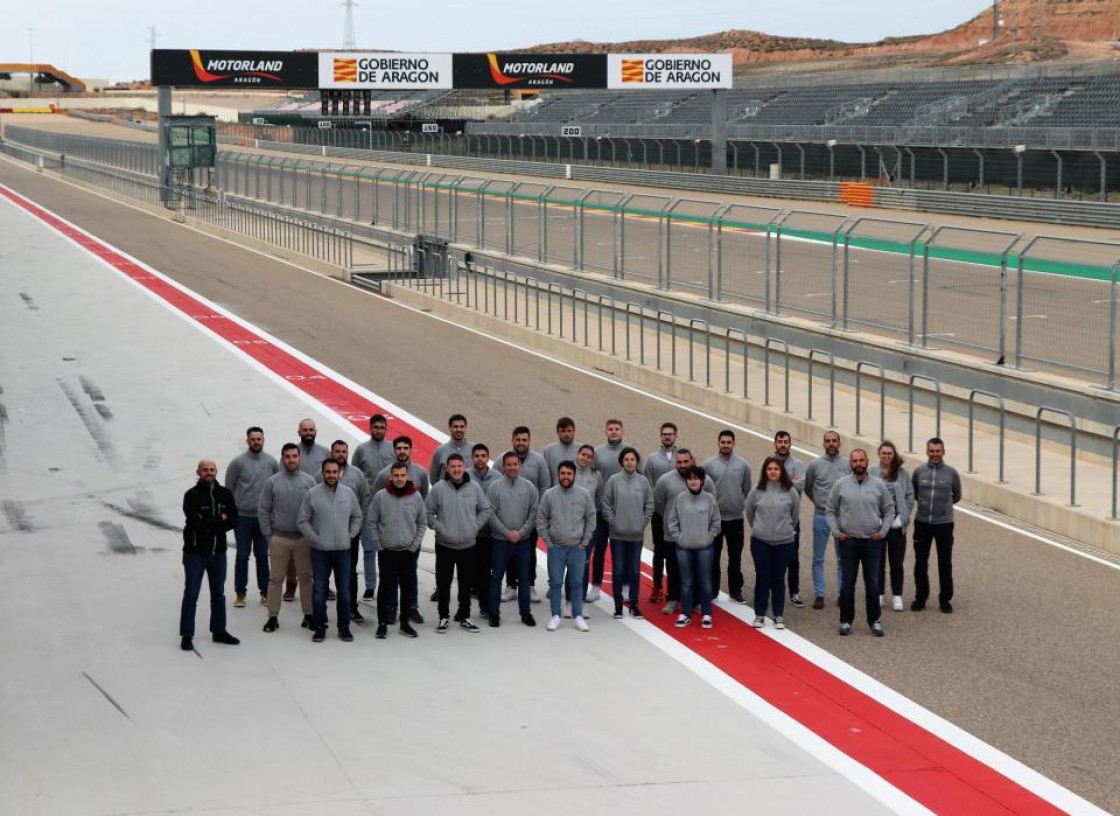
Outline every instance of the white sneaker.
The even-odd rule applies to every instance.
[[[881,609],[884,605],[885,603],[885,595],[880,594],[879,598],[879,602]]]
[[[713,627],[713,618],[709,615],[704,615],[701,620],[701,624],[702,628],[709,629]]]
[[[765,619],[761,616],[757,616],[754,620],[752,624],[753,628],[760,629],[764,627],[765,623]]]
[[[682,628],[687,626],[691,624],[691,617],[680,613],[674,625],[678,628]]]
[[[588,632],[590,628],[582,616],[577,616],[574,620],[575,626],[579,631],[584,632]]]
[[[785,628],[783,617],[778,616],[774,618],[774,628],[780,630]]]
[[[501,602],[508,602],[516,599],[517,595],[517,589],[507,585],[503,590],[501,596]]]
[[[903,611],[903,598],[899,595],[894,595],[892,601],[892,607],[894,611]]]
[[[547,631],[556,631],[560,624],[560,617],[554,615],[550,617],[550,618],[546,627]]]
[[[599,586],[592,584],[585,597],[585,602],[593,603],[599,600],[601,596],[601,590]]]
[[[535,587],[530,587],[530,601],[533,603],[541,603],[541,599],[542,600]]]

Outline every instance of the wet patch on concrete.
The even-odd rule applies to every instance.
[[[26,509],[22,503],[14,500],[4,500],[2,504],[4,514],[6,517],[11,528],[23,532],[32,533],[36,531],[36,528],[28,516]]]
[[[137,555],[141,550],[132,543],[128,534],[122,525],[113,522],[101,521],[97,526],[107,543],[109,553],[116,555]]]
[[[89,403],[82,399],[74,388],[59,378],[58,385],[90,434],[106,462],[115,469],[120,469],[120,459],[109,433],[103,426],[103,418]]]

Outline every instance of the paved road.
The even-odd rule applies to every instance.
[[[1013,532],[970,518],[958,519],[956,615],[886,613],[887,639],[838,638],[832,582],[827,612],[792,611],[794,629],[845,660],[1109,810],[1120,810],[1120,781],[1115,774],[1115,758],[1120,752],[1120,703],[1113,685],[1120,672],[1120,652],[1110,647],[1120,614],[1117,572]],[[658,423],[671,418],[681,425],[681,439],[706,457],[724,420],[702,416],[543,359],[299,270],[5,163],[0,165],[0,180],[359,382],[440,427],[448,414],[463,410],[471,420],[471,436],[499,448],[513,425],[524,421],[536,430],[535,445],[545,445],[557,414],[575,416],[581,437],[596,441],[604,418],[622,416],[631,439],[646,449],[655,443]],[[764,456],[766,445],[745,435],[741,449],[754,464]],[[808,557],[802,558],[802,582],[808,584]]]

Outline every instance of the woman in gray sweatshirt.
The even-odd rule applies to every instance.
[[[698,583],[702,627],[712,628],[711,604],[713,595],[712,564],[714,553],[713,541],[721,530],[721,517],[716,498],[704,490],[706,475],[703,468],[693,465],[684,474],[686,490],[677,496],[666,517],[666,539],[676,542],[681,589],[681,609],[675,625],[681,628],[690,624],[695,589]]]
[[[868,473],[883,480],[890,490],[895,506],[895,515],[883,543],[884,552],[880,562],[880,602],[882,606],[888,560],[889,561],[892,596],[892,607],[894,611],[903,611],[904,560],[906,547],[906,534],[915,502],[915,494],[911,476],[903,466],[904,460],[891,441],[885,439],[878,448],[879,464],[869,468]]]
[[[794,543],[799,515],[800,495],[779,457],[771,456],[764,461],[759,481],[746,497],[744,513],[751,530],[750,546],[756,573],[754,597],[755,616],[753,627],[760,628],[764,625],[767,608],[772,605],[775,628],[784,629],[785,577],[790,562],[794,556]]]
[[[610,540],[615,619],[623,618],[623,586],[628,587],[631,617],[643,618],[639,605],[640,575],[640,559],[646,527],[649,523],[654,510],[653,490],[647,478],[638,471],[642,456],[634,447],[626,446],[620,452],[618,458],[621,470],[608,478],[603,489],[600,506],[602,515],[608,525]]]

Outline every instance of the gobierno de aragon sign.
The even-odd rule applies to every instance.
[[[732,60],[730,54],[588,54],[458,53],[452,54],[355,52],[182,50],[156,49],[151,52],[151,81],[154,86],[230,88],[325,89],[357,90],[570,88],[631,90],[684,89],[732,88]]]

